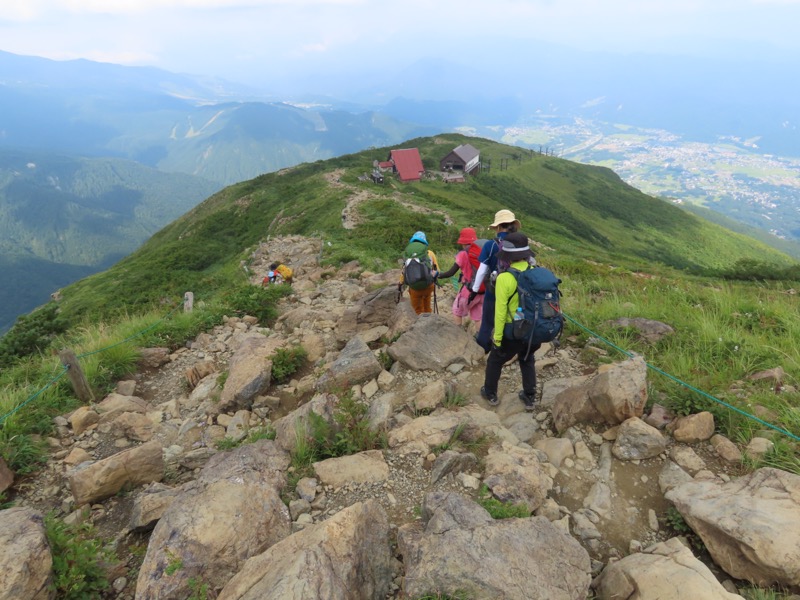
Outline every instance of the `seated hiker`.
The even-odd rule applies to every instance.
[[[439,273],[439,279],[451,277],[460,270],[459,281],[461,285],[452,307],[455,324],[462,325],[463,317],[468,316],[470,320],[479,325],[481,320],[485,287],[481,286],[478,293],[471,294],[471,286],[480,263],[478,259],[483,244],[478,239],[475,229],[468,227],[461,230],[457,243],[461,245],[463,249],[457,253],[454,264],[446,271]]]
[[[439,266],[435,254],[429,249],[425,233],[417,230],[410,239],[403,253],[404,264],[398,289],[401,293],[404,285],[409,288],[409,295],[412,306],[417,314],[432,313],[431,297],[435,295],[435,280],[438,275]]]
[[[279,277],[286,283],[290,285],[292,284],[293,272],[291,268],[281,263],[275,263],[270,264],[270,271],[277,275]],[[278,281],[273,281],[274,283]]]

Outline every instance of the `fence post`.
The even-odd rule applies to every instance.
[[[76,357],[73,350],[65,349],[58,353],[62,363],[67,369],[67,374],[77,397],[86,404],[93,403],[95,399],[92,391]]]
[[[184,296],[184,312],[192,312],[193,308],[193,301],[194,299],[193,292],[187,291]]]

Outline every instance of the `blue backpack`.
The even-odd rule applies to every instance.
[[[507,270],[516,278],[521,318],[515,317],[512,323],[506,325],[505,337],[527,342],[528,348],[552,341],[560,336],[563,330],[564,318],[560,308],[560,292],[558,286],[562,281],[553,272],[546,268],[537,266],[521,271],[511,268]]]

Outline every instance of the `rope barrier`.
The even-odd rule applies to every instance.
[[[0,416],[0,425],[2,425],[5,421],[8,418],[35,399],[67,373],[68,369],[66,366],[62,366],[61,372],[55,376],[43,387],[27,399],[8,412]]]
[[[769,423],[745,411],[711,395],[689,384],[645,361],[646,366],[650,369],[662,375],[684,387],[709,399],[745,417],[757,422],[762,425],[774,430],[796,441],[800,441],[800,437],[784,429]],[[636,355],[620,347],[586,327],[565,313],[562,313],[568,321],[614,349],[627,356],[632,358]]]
[[[153,329],[172,315],[178,308],[177,306],[163,317],[148,327],[128,337],[121,341],[100,349],[80,354],[75,358],[83,358],[106,351],[126,343],[144,334]],[[69,368],[62,365],[62,371],[39,390],[27,399],[8,412],[0,416],[0,426],[4,423],[6,419],[34,400],[66,374]]]

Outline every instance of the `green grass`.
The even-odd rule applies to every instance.
[[[527,505],[523,504],[512,504],[504,503],[493,497],[490,490],[484,485],[480,489],[477,501],[494,519],[519,518],[525,518],[530,516],[531,511]]]
[[[103,566],[104,562],[113,560],[114,556],[96,537],[96,532],[90,524],[68,525],[51,514],[45,516],[45,532],[52,551],[53,563],[53,581],[52,586],[58,598],[66,600],[83,600],[102,597],[103,593],[109,586]]]

